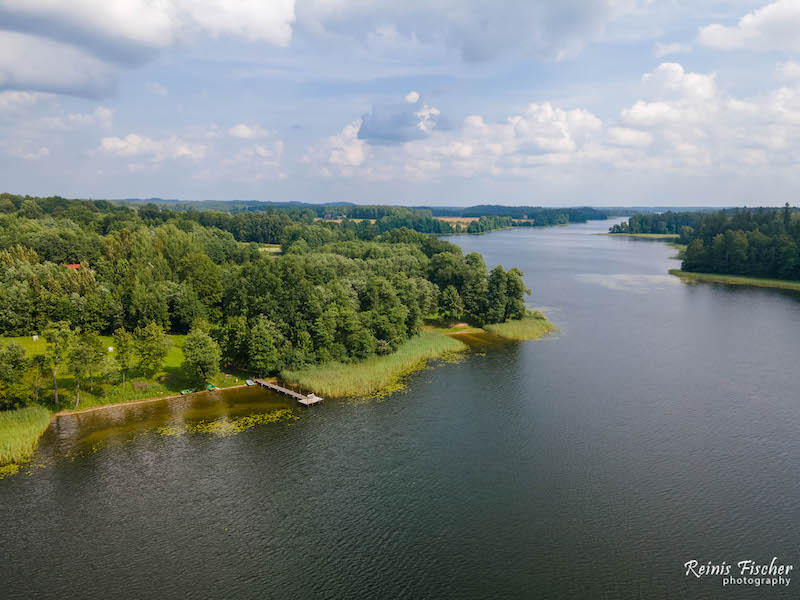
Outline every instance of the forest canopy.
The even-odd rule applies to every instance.
[[[627,221],[610,228],[610,233],[665,233],[678,234],[680,243],[687,246],[682,263],[682,271],[740,275],[789,280],[800,280],[800,212],[787,204],[780,208],[729,209],[712,212],[667,212],[660,214],[636,214]]]
[[[169,349],[164,333],[188,334],[185,367],[205,379],[219,362],[263,376],[288,368],[335,361],[346,363],[393,352],[404,341],[422,331],[423,319],[441,314],[480,325],[524,318],[526,287],[519,269],[488,268],[479,253],[463,254],[460,247],[414,229],[415,217],[392,213],[376,221],[316,221],[310,215],[262,212],[231,214],[214,211],[175,211],[154,206],[3,195],[0,227],[0,333],[5,336],[45,336],[50,352],[38,359],[42,373],[68,369],[79,381],[116,366],[99,364],[103,353],[97,335],[114,336],[117,347],[133,348],[126,359],[117,352],[117,369],[123,373],[134,364],[155,374]],[[25,404],[17,380],[35,357],[20,356],[18,346],[1,348],[15,366],[0,385],[6,405]],[[511,217],[485,217],[486,226]],[[265,244],[281,244],[279,254]]]

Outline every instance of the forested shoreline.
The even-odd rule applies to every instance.
[[[800,280],[800,212],[787,204],[781,208],[726,209],[714,212],[667,212],[659,214],[640,214],[632,216],[628,221],[614,226],[610,229],[610,233],[657,234],[679,234],[678,242],[686,246],[682,263],[682,271],[703,273],[724,274],[794,281]]]
[[[1,195],[0,200],[0,335],[24,339],[40,338],[32,353],[19,341],[0,341],[0,407],[6,409],[39,403],[55,409],[77,405],[81,394],[124,385],[124,378],[151,378],[162,372],[173,342],[180,341],[183,374],[202,384],[221,369],[263,376],[331,362],[346,364],[393,353],[405,341],[421,332],[426,317],[465,321],[478,326],[526,318],[525,287],[520,270],[496,267],[490,273],[480,253],[463,254],[458,246],[412,229],[396,215],[385,215],[385,222],[316,221],[309,215],[297,214],[298,220],[283,212],[229,214],[211,211],[175,211],[155,206]],[[274,254],[264,243],[280,243],[281,254]],[[72,379],[68,390],[58,384],[65,374]]]

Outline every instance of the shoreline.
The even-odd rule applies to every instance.
[[[137,404],[153,402],[161,400],[171,400],[186,397],[200,392],[195,392],[185,396],[180,394],[165,396],[160,396],[142,399],[103,404],[75,410],[64,410],[50,414],[51,420],[59,417],[78,414],[111,408],[119,406],[133,405]],[[249,387],[245,384],[231,385],[233,386],[218,387],[214,390],[225,390],[245,387]]]
[[[757,278],[746,276],[707,273],[687,272],[677,269],[670,269],[669,273],[683,280],[698,282],[726,284],[789,290],[790,291],[800,291],[800,281],[767,279]]]
[[[612,233],[595,233],[592,235],[597,235],[613,237],[626,237],[642,239],[661,240],[675,240],[681,237],[679,234],[659,234],[637,233]]]

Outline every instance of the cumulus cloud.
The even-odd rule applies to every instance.
[[[757,98],[737,98],[726,95],[717,87],[715,74],[691,73],[676,63],[663,63],[641,78],[644,97],[619,110],[618,116],[604,121],[585,108],[561,108],[546,102],[531,104],[525,110],[494,123],[479,115],[468,116],[459,126],[392,145],[366,145],[356,134],[362,124],[357,121],[307,154],[306,160],[316,165],[323,174],[372,179],[429,179],[437,177],[555,177],[568,175],[573,182],[588,174],[619,172],[668,173],[703,175],[714,173],[742,174],[754,169],[792,169],[800,160],[800,87],[782,87]]]
[[[654,50],[654,55],[658,58],[660,58],[671,55],[690,52],[692,48],[690,44],[678,43],[656,43]]]
[[[400,2],[393,0],[298,0],[296,9],[298,26],[313,34],[346,36],[365,40],[385,37],[386,30],[392,32],[392,36],[425,43],[444,44],[457,50],[465,60],[472,62],[487,60],[509,51],[516,50],[538,56],[558,59],[575,54],[588,43],[602,36],[608,24],[636,9],[640,2],[636,0],[563,0],[559,2],[548,0],[509,0],[489,4],[479,0],[407,0]]]
[[[9,112],[17,112],[32,107],[41,100],[49,96],[46,94],[34,92],[8,91],[0,92],[0,113]]]
[[[188,43],[200,36],[229,36],[284,46],[290,42],[294,17],[294,0],[240,0],[233,2],[218,0],[162,0],[155,2],[148,0],[77,0],[67,3],[50,0],[0,0],[0,21],[4,31],[0,32],[0,88],[23,89],[92,96],[107,94],[113,89],[115,68],[119,65],[139,65],[153,58],[160,51],[178,43]]]
[[[396,144],[426,137],[436,128],[439,123],[441,114],[438,108],[429,106],[422,101],[419,93],[412,91],[404,97],[405,103],[386,104],[378,106],[373,106],[369,113],[362,115],[358,132],[358,138],[377,145]]]
[[[75,47],[58,42],[26,34],[6,31],[0,31],[0,89],[31,90],[88,96],[98,96],[110,93],[115,85],[115,74],[113,69],[105,63]]]
[[[257,124],[249,125],[242,123],[230,128],[228,132],[231,136],[242,139],[249,139],[247,140],[262,138],[269,136],[269,132]]]
[[[698,37],[699,42],[707,46],[723,50],[742,49],[765,51],[784,51],[795,52],[800,51],[800,3],[796,0],[778,0],[743,16],[734,27],[715,23],[701,28]]]
[[[208,146],[186,141],[174,135],[158,139],[131,133],[123,138],[117,137],[106,137],[102,139],[100,149],[107,154],[123,157],[135,157],[144,158],[156,162],[160,162],[170,159],[186,159],[197,161],[205,157]]]
[[[776,73],[779,78],[786,81],[800,80],[800,63],[792,61],[786,61],[788,62],[779,63],[776,68]]]

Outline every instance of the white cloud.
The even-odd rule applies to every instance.
[[[405,98],[406,102],[413,104],[417,103],[418,102],[420,98],[420,94],[418,92],[414,91],[410,91],[404,98]]]
[[[796,0],[777,0],[742,17],[735,26],[729,26],[714,24],[701,28],[698,37],[699,42],[707,46],[724,50],[743,49],[765,51],[784,51],[795,52],[800,51],[800,3]]]
[[[646,147],[652,144],[653,138],[651,134],[645,131],[622,127],[609,127],[607,136],[609,143],[620,146],[641,147]]]
[[[67,3],[56,0],[0,0],[0,22],[5,31],[0,32],[0,88],[35,90],[90,96],[108,94],[113,88],[116,65],[137,65],[152,59],[159,51],[179,43],[190,43],[202,36],[227,36],[282,46],[290,42],[294,17],[294,0],[237,0],[232,2],[221,0],[74,0]]]
[[[168,96],[168,89],[163,85],[157,82],[151,82],[153,81],[145,83],[145,89],[152,94],[164,97]]]
[[[259,125],[258,124],[250,125],[242,123],[230,128],[228,132],[231,136],[242,139],[255,139],[267,137],[271,134]]]
[[[394,47],[400,38],[412,45],[419,43],[445,45],[457,50],[465,60],[472,62],[490,59],[507,52],[518,51],[537,56],[559,59],[574,55],[589,43],[602,37],[608,24],[646,4],[646,0],[566,0],[559,2],[548,0],[506,0],[502,2],[488,3],[481,0],[403,0],[297,0],[297,26],[315,36],[343,36],[369,41],[388,37]]]
[[[82,127],[88,127],[97,126],[103,129],[110,129],[113,123],[113,110],[103,106],[100,106],[90,113],[74,113],[63,115],[46,117],[36,122],[35,123],[39,129],[58,130],[67,130]]]
[[[693,47],[689,44],[679,43],[656,43],[654,50],[654,55],[658,58],[681,53],[687,53],[691,51]]]
[[[36,92],[4,91],[0,93],[0,113],[7,112],[15,112],[27,109],[33,106],[45,98],[50,97],[46,94]]]
[[[789,81],[800,80],[800,63],[792,61],[786,61],[788,62],[779,63],[776,68],[776,73],[779,79]]]
[[[36,36],[0,30],[0,89],[33,90],[89,96],[96,96],[109,93],[115,85],[114,71],[105,63],[75,47]]]
[[[206,173],[204,178],[229,179],[227,180],[253,182],[268,179],[282,179],[286,177],[281,168],[282,159],[284,151],[284,143],[280,139],[268,144],[260,144],[244,147],[233,155],[222,160],[219,169],[215,169],[213,173]]]
[[[524,111],[494,123],[477,114],[467,117],[459,126],[445,130],[434,130],[427,136],[393,145],[367,145],[355,135],[361,123],[355,122],[307,153],[306,160],[325,174],[379,180],[431,179],[441,177],[519,177],[566,181],[572,185],[591,176],[609,177],[611,173],[636,172],[654,175],[674,174],[700,176],[741,174],[786,169],[795,170],[800,158],[800,87],[782,87],[765,96],[753,98],[733,98],[719,91],[714,74],[691,73],[676,63],[664,63],[642,77],[642,90],[647,97],[620,109],[618,118],[603,121],[585,108],[560,108],[548,103],[532,104]]]
[[[100,149],[106,153],[122,157],[141,157],[149,159],[154,162],[161,162],[168,159],[180,159],[185,158],[196,162],[206,156],[207,146],[186,141],[174,135],[158,139],[156,139],[131,133],[123,138],[117,137],[106,137],[102,139]]]

